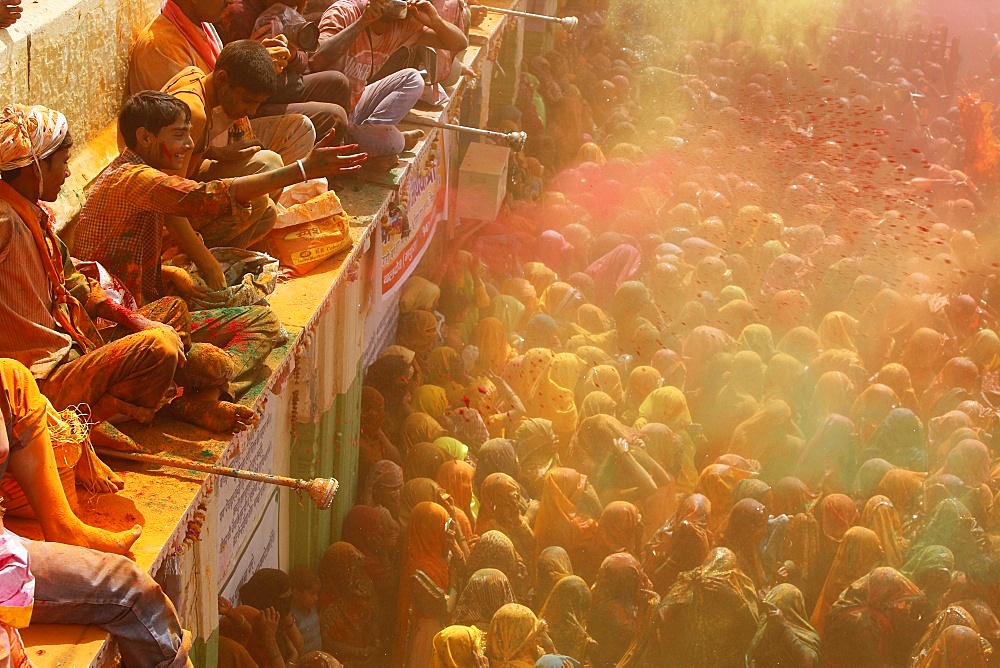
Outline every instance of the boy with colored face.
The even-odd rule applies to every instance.
[[[189,392],[171,406],[177,416],[218,432],[241,426],[252,417],[247,408],[221,400],[227,393],[238,397],[254,383],[259,365],[284,335],[279,323],[267,307],[241,307],[191,311],[179,300],[163,299],[168,290],[191,300],[204,295],[210,287],[178,267],[160,265],[162,229],[201,268],[215,262],[189,220],[214,224],[213,218],[253,222],[254,200],[303,180],[303,173],[314,178],[353,172],[364,162],[365,155],[343,155],[354,147],[327,148],[321,144],[298,164],[229,179],[200,182],[167,173],[181,171],[195,144],[190,135],[192,117],[186,104],[165,93],[146,91],[130,98],[119,117],[119,128],[128,147],[98,178],[80,215],[75,252],[83,259],[96,260],[121,279],[152,317],[173,323],[192,341],[191,363],[177,379]]]

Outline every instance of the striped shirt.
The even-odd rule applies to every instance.
[[[57,324],[53,315],[54,296],[51,285],[33,238],[26,224],[5,200],[0,199],[0,356],[15,359],[29,368],[36,379],[45,378],[68,355],[73,344],[72,338]],[[48,225],[47,213],[38,208],[43,225]],[[65,248],[60,244],[64,259],[68,257]],[[75,280],[77,286],[84,285]],[[74,291],[68,282],[67,287]]]
[[[212,219],[233,214],[238,221],[250,216],[250,207],[232,198],[229,191],[230,179],[202,183],[167,174],[144,163],[142,157],[127,149],[99,175],[80,214],[79,224],[75,234],[75,254],[79,259],[98,261],[125,285],[142,306],[164,296],[160,260],[165,215]]]

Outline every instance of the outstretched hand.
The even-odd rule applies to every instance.
[[[358,145],[334,146],[329,145],[335,140],[332,132],[315,146],[303,163],[309,178],[334,177],[356,172],[360,169],[369,156],[365,153],[357,153]]]

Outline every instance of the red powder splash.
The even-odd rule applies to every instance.
[[[982,100],[976,93],[968,93],[959,97],[958,104],[960,115],[959,121],[962,134],[966,140],[965,172],[975,180],[982,184],[997,187],[1000,177],[997,173],[997,167],[1000,162],[1000,142],[995,135],[991,120],[994,109],[992,104]]]

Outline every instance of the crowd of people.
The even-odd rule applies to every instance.
[[[396,339],[365,372],[360,404],[357,495],[339,536],[310,569],[261,569],[220,605],[220,666],[608,667],[673,666],[980,666],[994,662],[1000,637],[1000,486],[994,481],[1000,362],[1000,280],[996,271],[999,143],[989,124],[1000,81],[1000,55],[960,80],[955,53],[921,42],[869,39],[882,26],[938,27],[929,16],[844,2],[836,28],[786,29],[749,10],[684,35],[635,3],[568,0],[559,11],[581,18],[576,34],[557,33],[552,50],[525,60],[513,101],[492,111],[495,129],[528,133],[527,150],[513,158],[511,195],[498,220],[461,231],[400,290]],[[236,400],[257,381],[261,362],[285,334],[267,307],[205,302],[229,283],[211,248],[256,246],[274,225],[278,192],[307,178],[386,168],[423,136],[396,127],[414,104],[440,104],[441,83],[459,72],[470,16],[459,3],[411,0],[405,19],[391,0],[337,0],[318,13],[319,45],[311,52],[288,41],[281,23],[309,9],[249,1],[169,0],[134,45],[127,100],[117,121],[123,150],[88,192],[71,252],[52,230],[48,208],[66,179],[71,137],[64,115],[44,107],[7,106],[0,117],[0,322],[0,462],[6,511],[37,518],[47,542],[23,540],[5,531],[0,542],[0,657],[28,666],[15,629],[32,622],[93,622],[116,636],[124,665],[185,665],[190,641],[160,588],[125,557],[142,527],[116,534],[86,525],[74,514],[75,485],[112,492],[122,481],[93,454],[80,411],[94,442],[127,450],[139,447],[114,424],[150,421],[159,409],[218,432],[247,426],[254,416]],[[421,45],[437,51],[439,80],[427,81],[414,57]],[[0,28],[19,18],[20,7],[7,0]],[[114,282],[73,260],[101,265]]]
[[[346,666],[984,666],[996,660],[1000,574],[995,440],[998,366],[995,174],[983,166],[997,144],[987,124],[994,68],[976,73],[979,98],[963,91],[941,51],[888,52],[847,35],[876,30],[888,16],[861,4],[841,16],[843,33],[814,32],[811,40],[691,39],[666,46],[638,21],[622,24],[570,2],[586,22],[582,32],[526,63],[515,103],[493,115],[497,127],[529,132],[528,149],[514,167],[518,196],[496,222],[464,235],[402,287],[396,339],[366,371],[362,393],[357,496],[338,541],[323,552],[316,572],[267,573],[281,583],[268,591],[291,596],[290,634],[279,635],[278,647],[294,652],[306,636]],[[914,24],[936,27],[918,13]]]

